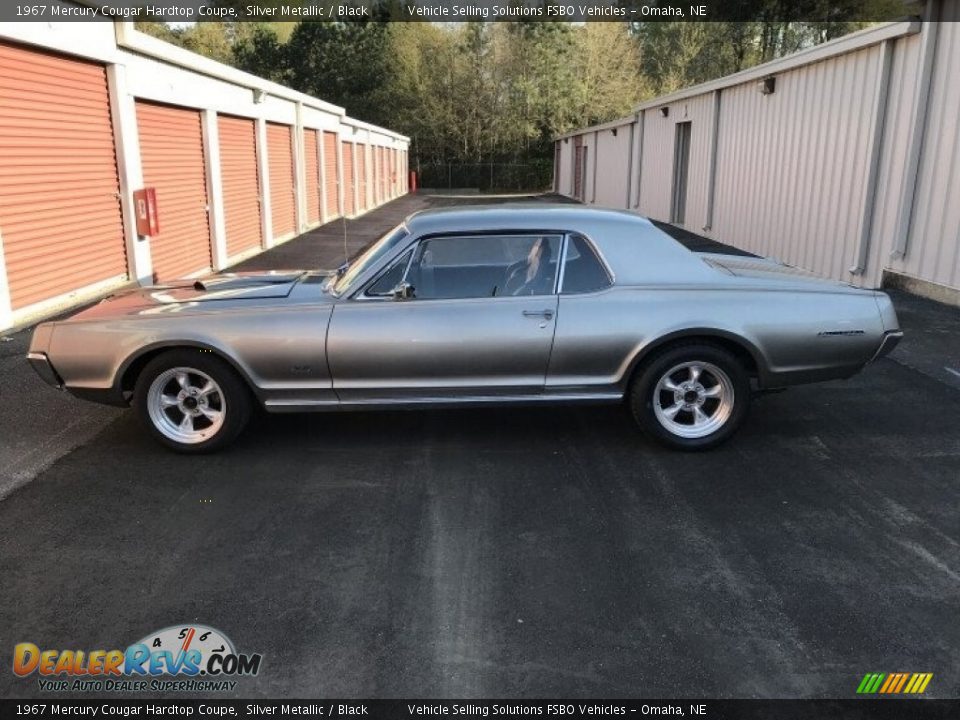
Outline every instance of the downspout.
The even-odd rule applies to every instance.
[[[631,188],[632,184],[632,175],[634,148],[634,144],[636,127],[636,117],[630,124],[630,131],[628,157],[627,175],[626,182],[625,209],[630,209]]]
[[[929,99],[938,34],[939,0],[928,0],[924,15],[920,65],[920,74],[917,91],[914,102],[914,118],[906,164],[897,228],[890,258],[894,260],[903,258],[906,254],[916,199],[916,189],[927,124]]]
[[[643,166],[643,148],[645,120],[645,111],[641,111],[637,113],[638,132],[637,147],[637,164],[636,187],[636,198],[634,207],[639,209],[641,201],[642,180]]]
[[[867,265],[875,211],[880,162],[887,111],[893,52],[893,40],[888,39],[881,44],[879,62],[879,79],[873,105],[873,120],[870,133],[869,147],[870,155],[858,244],[854,264],[848,269],[852,275],[861,275],[865,270]]]
[[[598,161],[598,145],[599,131],[594,131],[593,151],[593,178],[592,183],[591,204],[596,204],[597,171]]]
[[[711,135],[711,141],[708,174],[707,202],[705,223],[702,229],[706,231],[712,230],[714,212],[718,151],[719,123],[721,104],[721,90],[713,91],[713,113]]]

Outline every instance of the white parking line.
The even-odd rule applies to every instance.
[[[949,372],[958,377],[960,377],[960,371],[957,370],[949,367],[944,367],[945,370]]]

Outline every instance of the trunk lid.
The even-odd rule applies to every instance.
[[[841,281],[822,278],[807,270],[784,264],[773,258],[750,257],[708,253],[702,253],[701,256],[706,263],[718,270],[740,278],[748,278],[759,281],[765,281],[797,283],[847,289],[859,289],[852,285]]]

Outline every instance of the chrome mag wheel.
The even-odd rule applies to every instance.
[[[701,361],[688,361],[673,366],[658,379],[653,395],[653,408],[656,419],[668,432],[678,437],[693,439],[706,437],[723,427],[733,413],[735,398],[733,384],[728,374],[712,363]]]
[[[198,369],[187,367],[173,367],[157,375],[149,387],[146,400],[148,414],[155,428],[166,437],[178,443],[189,444],[201,443],[215,436],[223,426],[227,409],[225,395],[219,384],[208,374]]]

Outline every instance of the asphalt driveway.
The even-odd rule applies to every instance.
[[[897,352],[851,380],[795,389],[758,400],[741,432],[720,450],[698,455],[667,452],[639,435],[621,408],[479,410],[259,417],[237,445],[218,455],[190,459],[161,450],[124,410],[83,420],[92,406],[58,395],[9,359],[3,391],[36,403],[36,443],[72,422],[89,432],[0,504],[0,651],[26,641],[53,648],[120,648],[161,627],[197,621],[223,630],[241,650],[265,656],[259,676],[241,681],[234,696],[481,697],[851,697],[865,672],[933,672],[927,696],[960,696],[960,382],[950,381],[960,330],[960,312],[898,295],[907,338]],[[330,266],[337,257],[326,229],[248,263],[288,267],[304,256]],[[354,251],[424,198],[408,198],[380,209],[365,232],[348,235]],[[42,696],[34,677],[24,680],[0,671],[0,697]],[[0,414],[0,433],[28,421]]]

